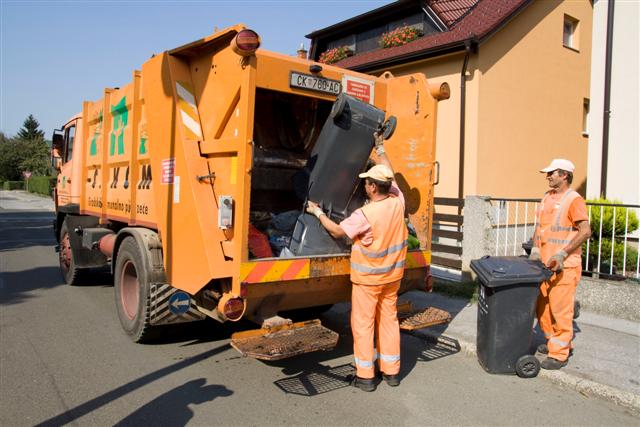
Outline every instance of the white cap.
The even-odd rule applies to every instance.
[[[388,167],[384,165],[380,164],[374,166],[364,173],[359,174],[359,178],[369,178],[374,179],[380,181],[392,181],[394,177],[392,170]]]
[[[541,173],[545,173],[552,172],[559,169],[565,171],[573,173],[575,169],[574,165],[571,161],[564,159],[553,159],[551,163],[546,167],[540,170]]]

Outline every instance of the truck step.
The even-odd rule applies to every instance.
[[[424,308],[426,309],[403,313],[399,312],[398,316],[400,323],[400,329],[410,331],[424,328],[444,323],[447,323],[451,321],[451,315],[446,311],[433,307]]]
[[[283,359],[297,355],[320,350],[331,350],[337,343],[339,335],[335,332],[321,325],[320,320],[313,320],[278,326],[270,329],[259,329],[234,333],[231,338],[231,346],[245,356],[268,361]]]

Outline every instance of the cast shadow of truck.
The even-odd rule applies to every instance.
[[[350,304],[342,303],[337,305],[323,316],[323,324],[341,335],[338,344],[332,351],[310,353],[289,359],[266,363],[271,366],[280,367],[285,377],[277,380],[273,383],[284,393],[310,397],[344,388],[349,387],[355,373],[354,363],[345,363],[331,367],[330,362],[353,354],[353,342],[351,330],[349,326]],[[401,333],[401,364],[400,379],[405,378],[420,363],[429,362],[456,354],[461,350],[457,340],[443,336],[436,340],[418,333]],[[414,293],[407,294],[404,298],[414,300]],[[457,314],[465,304],[461,304]]]

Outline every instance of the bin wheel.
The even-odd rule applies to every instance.
[[[540,370],[540,362],[535,356],[531,355],[524,355],[517,360],[515,368],[517,375],[522,378],[533,378],[537,376]]]
[[[337,120],[337,118],[341,116],[345,108],[347,101],[346,97],[342,94],[340,94],[334,103],[330,112],[330,116],[333,120]]]
[[[397,122],[397,118],[394,116],[390,116],[388,120],[386,120],[384,124],[382,126],[382,133],[384,140],[388,140],[393,134],[396,128]]]

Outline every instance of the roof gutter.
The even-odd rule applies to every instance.
[[[603,124],[602,142],[600,194],[602,198],[606,198],[608,167],[608,160],[610,117],[611,112],[610,108],[611,94],[611,77],[612,61],[613,39],[614,17],[614,6],[615,2],[612,0],[608,0],[607,24],[606,53],[605,66],[604,89]]]

